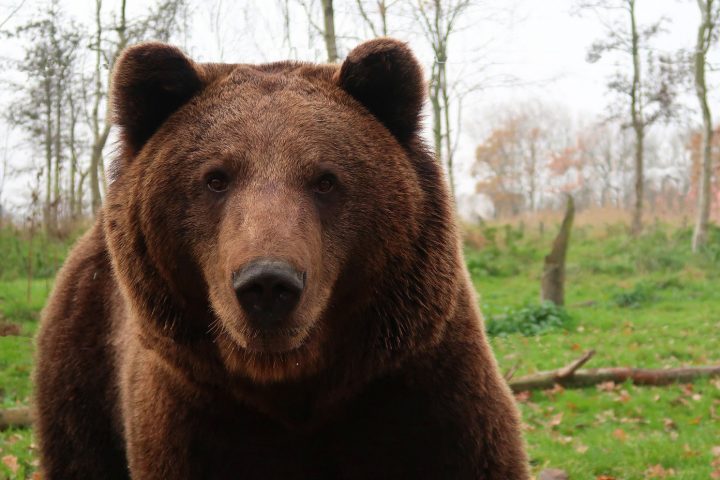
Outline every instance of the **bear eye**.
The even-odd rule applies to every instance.
[[[228,180],[225,174],[221,172],[215,172],[208,175],[207,180],[207,185],[210,190],[217,193],[221,193],[227,190],[228,186]]]
[[[334,189],[336,181],[335,175],[330,174],[325,174],[319,178],[315,185],[314,190],[317,193],[322,194],[326,194],[330,192]]]

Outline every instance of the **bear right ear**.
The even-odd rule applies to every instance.
[[[111,103],[114,110],[114,122],[120,126],[124,143],[128,147],[132,154],[136,154],[167,118],[172,113],[192,98],[202,87],[202,81],[196,65],[177,48],[166,44],[155,42],[149,42],[130,47],[122,53],[115,66],[111,84]]]
[[[379,38],[364,43],[352,50],[336,75],[335,80],[337,84],[362,104],[402,142],[408,140],[411,135],[417,132],[426,89],[421,67],[411,51],[405,43],[389,38]]]

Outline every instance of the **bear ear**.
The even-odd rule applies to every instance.
[[[362,104],[403,143],[419,129],[421,109],[425,96],[425,86],[421,67],[409,48],[405,43],[390,38],[380,38],[363,43],[351,51],[335,77],[337,84]]]
[[[198,67],[177,48],[166,44],[155,42],[149,42],[130,47],[121,54],[114,69],[111,85],[111,100],[114,111],[114,122],[121,127],[123,141],[133,154],[137,153],[145,143],[168,117],[172,113],[189,100],[203,87]]]

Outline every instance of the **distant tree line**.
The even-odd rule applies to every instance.
[[[185,0],[160,0],[149,8],[143,17],[128,18],[126,0],[114,2],[111,13],[104,10],[103,0],[94,1],[95,24],[92,28],[67,17],[59,0],[49,0],[34,19],[11,31],[2,32],[7,39],[20,41],[24,51],[22,59],[12,65],[20,74],[20,80],[9,80],[13,98],[4,114],[7,123],[25,134],[27,147],[38,158],[44,159],[42,163],[31,163],[23,168],[37,169],[29,197],[31,204],[29,210],[41,210],[41,224],[46,233],[58,233],[64,224],[95,212],[99,207],[106,184],[105,152],[111,127],[107,101],[109,74],[120,51],[128,45],[146,39],[166,40],[183,28],[180,16],[186,6]],[[8,168],[4,167],[3,174],[8,176]]]
[[[553,106],[540,102],[496,108],[503,113],[495,118],[496,125],[477,147],[474,172],[479,178],[476,190],[491,197],[497,215],[511,215],[555,206],[559,201],[558,192],[573,193],[580,207],[611,205],[631,211],[631,232],[636,235],[641,232],[647,202],[654,209],[662,205],[671,210],[690,208],[696,212],[693,249],[700,249],[706,243],[713,198],[720,194],[719,171],[720,149],[714,133],[719,127],[713,126],[705,73],[711,68],[707,54],[717,44],[720,3],[716,0],[697,0],[700,16],[695,50],[659,54],[653,43],[668,20],[660,19],[648,24],[640,24],[636,6],[648,0],[578,0],[575,5],[579,14],[593,14],[605,27],[605,35],[588,48],[587,61],[594,63],[608,56],[620,67],[607,81],[607,88],[612,98],[606,117],[581,124]],[[701,108],[702,128],[683,128],[680,120],[689,115],[679,98],[693,89]],[[655,171],[648,179],[648,165]]]
[[[24,168],[30,170],[29,216],[48,233],[63,231],[63,225],[96,213],[106,186],[111,122],[107,99],[110,72],[119,52],[127,45],[146,39],[187,41],[191,24],[207,15],[221,61],[230,49],[243,47],[239,31],[253,32],[256,21],[271,4],[278,18],[264,19],[279,30],[275,47],[295,56],[298,28],[323,54],[315,59],[338,63],[351,46],[364,39],[393,34],[415,41],[426,53],[431,137],[438,159],[448,170],[451,186],[455,191],[458,145],[467,113],[463,111],[463,100],[489,86],[490,61],[481,57],[462,66],[453,63],[459,31],[480,31],[484,24],[502,22],[499,3],[488,0],[276,0],[262,4],[216,0],[201,4],[187,0],[156,0],[140,13],[128,14],[127,0],[94,0],[94,23],[85,25],[68,16],[60,0],[41,0],[32,20],[8,30],[7,19],[0,19],[0,32],[23,49],[21,60],[4,60],[7,71],[16,72],[3,81],[12,89],[11,102],[3,112],[7,124],[24,133],[25,145],[35,160],[23,166],[7,166],[8,146],[0,160],[0,196],[7,177]],[[701,16],[694,50],[659,53],[654,44],[668,20],[643,23],[638,18],[637,7],[652,0],[574,0],[575,11],[606,26],[604,36],[588,47],[588,62],[610,61],[619,66],[606,83],[611,98],[605,117],[597,119],[576,119],[565,111],[539,101],[498,106],[485,120],[484,134],[473,136],[477,146],[472,168],[478,193],[488,197],[498,217],[562,206],[564,193],[573,193],[578,209],[596,205],[610,205],[630,211],[632,233],[641,233],[647,204],[652,208],[692,203],[696,215],[693,248],[701,248],[706,241],[714,197],[718,191],[718,147],[708,96],[709,55],[717,45],[720,0],[695,0]],[[692,91],[698,99],[700,115],[688,111],[679,97]],[[701,118],[702,128],[681,128],[679,118]],[[506,78],[493,83],[506,84],[514,79]],[[228,41],[227,28],[235,35]]]

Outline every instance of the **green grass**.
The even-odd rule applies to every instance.
[[[602,475],[625,479],[653,478],[648,473],[659,465],[664,471],[674,470],[671,478],[686,479],[711,479],[711,450],[718,442],[718,418],[711,418],[720,401],[720,385],[702,381],[689,387],[676,385],[665,387],[636,387],[630,384],[607,387],[607,392],[596,389],[564,391],[555,393],[535,392],[521,404],[531,456],[536,470],[551,466],[564,468],[572,478],[595,478]]]
[[[634,242],[618,232],[586,232],[574,237],[567,264],[566,306],[574,321],[569,329],[556,329],[537,336],[509,335],[490,338],[502,370],[519,366],[515,376],[562,367],[591,348],[597,351],[587,367],[632,366],[653,368],[720,363],[720,266],[714,251],[720,244],[720,236],[714,230],[714,245],[698,257],[690,255],[688,231],[657,230]],[[519,395],[529,449],[535,472],[548,467],[563,468],[574,479],[614,478],[621,479],[669,478],[709,480],[720,462],[711,452],[720,444],[720,380],[705,380],[689,386],[636,387],[631,384],[579,390],[560,390]],[[486,317],[538,303],[542,254],[552,243],[549,236],[545,239],[525,239],[518,249],[537,253],[510,275],[473,275]],[[512,256],[510,248],[499,249]]]
[[[49,278],[53,276],[64,260],[69,248],[82,232],[82,225],[74,226],[62,239],[46,235],[39,231],[31,236],[25,231],[19,231],[13,227],[6,227],[0,228],[0,252],[2,252],[2,260],[0,260],[0,280],[9,280],[27,276],[30,271],[33,277],[40,278]]]
[[[20,336],[0,336],[0,407],[5,408],[28,405],[31,394],[31,384],[30,380],[34,347],[33,336],[37,328],[39,313],[47,298],[52,282],[48,279],[42,279],[31,282],[30,300],[28,303],[28,285],[26,280],[0,281],[0,321],[14,323],[20,327]],[[0,430],[0,479],[13,479],[28,478],[38,467],[31,430],[27,429]],[[13,466],[13,459],[17,460],[17,466]]]
[[[484,241],[483,249],[467,247],[466,256],[484,313],[496,323],[491,342],[503,370],[518,367],[515,376],[564,366],[590,348],[598,351],[587,367],[627,366],[666,367],[720,363],[720,230],[714,229],[711,246],[698,257],[689,252],[689,231],[657,226],[638,240],[631,240],[616,226],[577,229],[574,233],[567,268],[566,311],[570,318],[554,318],[559,313],[539,306],[539,290],[542,259],[551,244],[550,232],[543,237],[530,236],[520,230],[504,227],[481,231]],[[518,396],[534,472],[550,467],[565,469],[572,479],[614,478],[627,480],[659,478],[708,480],[720,467],[720,459],[712,450],[720,445],[720,378],[686,385],[647,388],[625,384],[575,390],[556,389]],[[32,282],[32,302],[27,302],[27,282],[8,278],[0,283],[0,315],[20,326],[20,336],[0,337],[0,404],[5,407],[26,404],[32,392],[29,379],[33,352],[32,336],[37,328],[37,317],[51,285],[45,278]],[[11,456],[19,461],[15,474],[4,462],[0,462],[0,478],[26,478],[36,470],[37,463],[31,430],[0,431],[0,459]],[[514,324],[501,324],[507,318]]]
[[[12,280],[0,282],[0,320],[3,318],[20,326],[23,334],[32,337],[38,325],[37,321],[40,312],[52,287],[52,279],[35,279],[28,285],[27,280]]]

